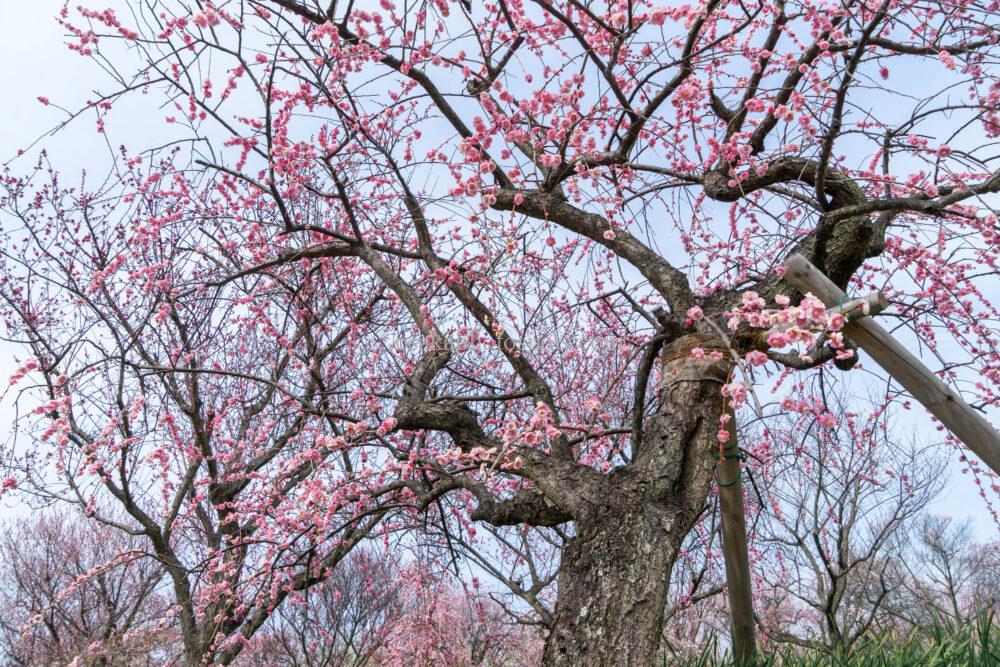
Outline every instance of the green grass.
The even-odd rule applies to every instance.
[[[956,626],[939,623],[931,627],[909,632],[904,636],[885,635],[857,645],[847,654],[839,655],[788,647],[782,647],[770,652],[764,652],[753,665],[759,667],[1000,667],[1000,626],[994,610],[981,612],[966,622]],[[709,645],[697,656],[685,660],[667,659],[665,667],[733,667],[736,663],[726,656],[720,657],[715,646]]]

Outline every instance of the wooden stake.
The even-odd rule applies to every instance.
[[[1000,434],[981,414],[966,403],[960,396],[871,318],[863,318],[846,325],[845,332],[887,372],[991,469],[1000,476]],[[820,271],[801,255],[793,255],[787,260],[785,279],[802,292],[810,292],[830,307],[844,299],[844,293]]]
[[[729,399],[725,399],[725,413],[730,417],[726,427],[730,436],[717,467],[724,557],[731,619],[731,634],[733,655],[738,664],[746,665],[752,662],[756,654],[755,630],[742,481],[741,476],[741,459],[737,437],[736,416]]]
[[[724,413],[730,417],[726,428],[730,436],[717,467],[723,547],[730,612],[732,652],[737,664],[748,665],[755,661],[757,650],[743,489],[741,477],[741,458],[737,436],[736,414],[728,398],[725,402]],[[843,302],[840,296],[835,300],[839,303],[835,306],[824,300],[831,312],[841,313],[850,321],[876,314],[888,307],[888,301],[880,291],[868,296]],[[793,325],[784,325],[771,331],[785,331]]]

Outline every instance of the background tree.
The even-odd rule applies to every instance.
[[[897,587],[897,615],[913,626],[938,624],[954,626],[965,623],[979,611],[996,609],[999,602],[997,585],[997,546],[995,542],[980,543],[975,540],[968,523],[957,523],[946,517],[928,514],[921,517],[913,532],[913,547],[906,558],[900,559],[900,573],[895,583]]]
[[[10,522],[0,537],[0,636],[4,664],[26,666],[67,664],[79,657],[82,665],[155,665],[176,650],[175,631],[165,614],[168,608],[158,590],[163,570],[141,549],[146,546],[114,529],[87,522],[67,511],[51,511]]]
[[[395,666],[416,665],[430,667],[434,665],[508,665],[516,667],[538,664],[542,648],[538,633],[530,628],[512,623],[504,608],[489,597],[475,590],[474,586],[467,588],[446,583],[419,567],[407,576],[406,610],[377,660],[382,664]]]
[[[800,626],[802,632],[788,632],[786,628],[765,629],[773,638],[847,654],[855,643],[880,629],[899,579],[908,532],[913,529],[920,513],[941,493],[944,468],[943,459],[928,446],[892,441],[889,415],[879,410],[866,414],[851,411],[839,400],[832,407],[842,418],[834,429],[824,429],[814,422],[800,438],[777,436],[773,442],[778,454],[761,479],[772,508],[756,533],[757,543],[769,553],[760,563],[758,574],[771,587],[797,600],[804,613],[791,627]],[[795,429],[779,430],[782,435],[796,433]]]
[[[722,0],[671,8],[630,1],[599,3],[495,0],[474,9],[444,0],[407,4],[245,0],[197,5],[174,1],[129,3],[125,12],[88,6],[60,13],[73,49],[105,66],[111,82],[85,106],[101,133],[114,133],[117,105],[130,98],[170,137],[117,153],[110,177],[71,185],[42,159],[33,174],[6,173],[4,207],[11,221],[1,285],[9,334],[32,349],[22,372],[37,389],[37,447],[13,463],[14,484],[85,507],[95,519],[147,540],[169,577],[187,663],[232,661],[283,601],[329,576],[352,549],[371,537],[420,528],[448,494],[469,518],[496,526],[567,527],[544,661],[548,664],[645,664],[659,647],[671,569],[700,517],[712,483],[723,393],[739,405],[768,368],[808,371],[832,362],[843,371],[858,361],[839,319],[785,284],[781,266],[791,252],[801,253],[842,288],[884,289],[944,375],[986,410],[998,403],[997,312],[984,285],[996,275],[998,238],[993,201],[1000,179],[990,142],[998,134],[995,8],[990,2]],[[815,409],[824,429],[837,417]],[[766,409],[814,411],[795,403]],[[980,483],[993,483],[969,460]]]
[[[267,657],[274,665],[321,667],[361,667],[370,663],[394,633],[405,613],[405,584],[398,570],[390,560],[376,553],[358,550],[354,552],[326,579],[305,591],[299,598],[281,606],[270,628]]]

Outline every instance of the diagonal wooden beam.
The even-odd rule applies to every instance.
[[[960,395],[945,383],[874,320],[866,317],[849,323],[845,327],[845,333],[897,382],[917,400],[991,469],[1000,476],[1000,433],[977,411],[965,402]],[[787,259],[785,279],[803,293],[810,292],[830,307],[844,300],[844,292],[805,258],[796,254]]]

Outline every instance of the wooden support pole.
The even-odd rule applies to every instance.
[[[871,318],[862,318],[846,324],[845,333],[877,363],[987,465],[1000,476],[1000,434],[981,414],[966,403],[960,396]],[[786,262],[785,279],[803,293],[810,292],[829,306],[837,305],[844,297],[844,293],[820,271],[801,255],[792,255]]]
[[[724,412],[729,418],[726,428],[730,437],[722,451],[717,468],[724,559],[730,612],[732,651],[734,659],[738,665],[750,665],[755,661],[757,650],[743,488],[741,473],[742,456],[738,444],[736,414],[729,399],[725,399]],[[888,302],[880,291],[868,296],[843,302],[839,296],[835,307],[826,301],[830,312],[840,313],[850,321],[876,314],[888,307]],[[794,325],[777,326],[771,331],[785,331]]]
[[[739,665],[750,665],[756,656],[756,642],[743,490],[741,478],[741,455],[738,447],[736,416],[729,399],[725,399],[725,413],[729,418],[726,428],[729,434],[729,439],[722,451],[717,467],[723,547],[731,621],[731,633],[733,657]]]

